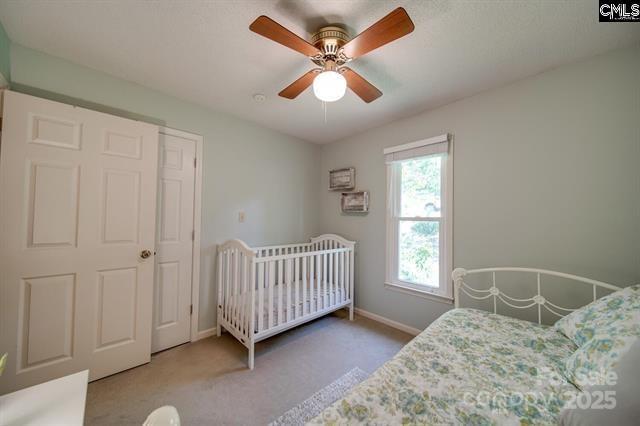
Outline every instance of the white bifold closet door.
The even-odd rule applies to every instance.
[[[160,351],[190,341],[191,323],[192,278],[194,227],[195,162],[196,154],[196,142],[191,135],[182,132],[161,130],[159,137],[159,164],[157,245],[152,343],[152,352]]]
[[[158,128],[155,126],[12,92],[5,92],[0,168],[0,316],[0,352],[9,352],[8,366],[0,379],[0,392],[4,393],[85,369],[90,369],[90,381],[150,361],[156,207]]]

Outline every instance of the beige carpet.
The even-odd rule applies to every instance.
[[[322,318],[257,344],[255,368],[252,372],[246,368],[246,348],[226,333],[220,338],[212,337],[192,344],[188,344],[154,355],[150,363],[89,384],[85,422],[90,425],[140,425],[152,410],[163,405],[174,405],[178,410],[184,425],[236,424],[241,425],[266,425],[332,382],[356,367],[370,373],[391,357],[410,340],[412,336],[362,317],[350,322],[342,310],[333,315]]]
[[[286,412],[281,416],[269,424],[269,426],[303,426],[320,414],[324,410],[338,400],[346,396],[349,391],[366,379],[369,376],[364,371],[356,367],[330,384],[314,394],[302,402]]]

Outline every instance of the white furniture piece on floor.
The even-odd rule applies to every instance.
[[[20,390],[0,397],[0,425],[7,426],[48,426],[52,425],[83,426],[89,370],[83,371]]]
[[[147,418],[143,424],[143,426],[180,426],[180,418],[177,410],[175,407],[166,405],[168,406],[163,406],[153,411]]]
[[[217,336],[221,335],[221,326],[249,349],[249,369],[254,368],[254,347],[255,343],[294,327],[342,308],[349,307],[351,321],[354,313],[354,263],[355,243],[333,234],[326,234],[311,239],[310,243],[304,243],[251,248],[240,240],[230,240],[221,245],[218,252],[218,291]]]

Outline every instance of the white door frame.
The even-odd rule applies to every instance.
[[[198,340],[199,299],[200,281],[200,256],[201,234],[201,218],[202,176],[203,136],[188,132],[171,128],[161,126],[158,133],[194,140],[196,145],[196,152],[194,202],[194,213],[193,222],[194,232],[192,258],[191,303],[193,307],[191,318],[190,337],[191,342]]]

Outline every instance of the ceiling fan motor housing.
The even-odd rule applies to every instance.
[[[316,33],[312,35],[311,43],[322,52],[322,57],[313,57],[312,61],[318,65],[324,66],[327,61],[330,61],[341,65],[347,62],[347,58],[342,55],[340,49],[351,39],[345,29],[335,26],[327,26],[319,29]]]

